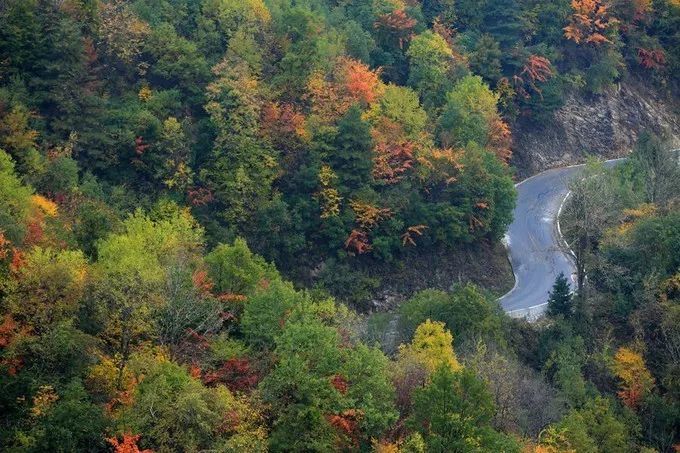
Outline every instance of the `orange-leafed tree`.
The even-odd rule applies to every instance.
[[[655,382],[653,377],[647,368],[643,358],[641,354],[629,348],[623,347],[617,351],[614,358],[613,371],[620,381],[620,388],[618,395],[626,406],[635,410],[650,392],[654,389]]]
[[[601,0],[572,0],[571,4],[573,12],[569,23],[564,29],[564,34],[566,38],[578,44],[586,43],[588,44],[599,45],[612,42],[606,36],[607,30],[618,22],[611,16],[607,4]]]
[[[140,435],[133,435],[128,433],[122,434],[122,440],[119,440],[117,437],[107,438],[107,442],[113,447],[115,453],[153,453],[153,450],[149,449],[143,449],[143,450],[138,447],[137,442],[139,441]]]
[[[348,96],[356,102],[360,102],[364,104],[370,104],[376,101],[382,90],[382,84],[380,80],[380,70],[372,70],[365,64],[359,61],[346,57],[341,57],[336,65],[336,70],[337,78],[347,96]]]
[[[368,235],[366,232],[359,229],[353,229],[348,237],[345,242],[344,246],[347,251],[351,254],[364,254],[370,251],[372,248],[369,241]]]
[[[365,64],[347,57],[341,57],[336,61],[332,71],[328,75],[318,71],[310,77],[307,86],[307,91],[304,97],[310,104],[310,112],[324,122],[331,123],[344,115],[352,105],[358,103],[364,106],[374,103],[380,96],[383,90],[383,85],[380,79],[380,70],[372,70]]]
[[[307,132],[305,128],[305,117],[292,104],[281,104],[274,102],[263,105],[261,113],[261,131],[264,136],[271,141],[275,148],[289,151],[299,148],[307,138]]]
[[[532,54],[527,59],[519,75],[513,77],[514,89],[520,94],[527,98],[531,97],[531,91],[541,94],[541,89],[537,84],[546,82],[555,74],[551,63],[547,58],[537,55]]]

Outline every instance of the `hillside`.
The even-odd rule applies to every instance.
[[[680,446],[680,248],[680,164],[668,150],[678,138],[677,98],[680,85],[680,2],[667,0],[0,0],[0,450],[10,452],[192,453],[196,452],[555,453],[673,452]],[[576,253],[578,280],[574,288],[564,276],[545,282],[546,316],[533,323],[507,316],[497,299],[514,284],[502,241],[515,214],[518,180],[541,169],[581,161],[588,154],[632,157],[613,171],[591,158],[584,178],[574,178],[563,228]],[[532,234],[526,235],[528,260],[535,258]],[[549,224],[545,216],[533,216],[534,223]]]
[[[661,89],[648,86],[641,80],[627,79],[597,95],[571,95],[559,109],[543,124],[531,120],[518,122],[513,132],[514,142],[512,163],[517,169],[519,177],[528,176],[542,170],[581,163],[589,156],[601,156],[607,158],[624,157],[632,151],[640,134],[646,131],[665,137],[670,147],[680,147],[680,104],[676,96]]]

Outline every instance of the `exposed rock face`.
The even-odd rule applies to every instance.
[[[575,95],[569,96],[564,106],[555,112],[553,122],[543,125],[537,125],[530,120],[521,122],[514,130],[514,147],[513,165],[518,169],[518,177],[522,178],[549,168],[564,166],[583,162],[587,155],[598,155],[611,158],[624,156],[632,150],[639,133],[645,130],[659,134],[665,134],[673,146],[680,146],[680,106],[677,101],[662,98],[651,90],[641,87],[640,84],[624,83],[602,95],[587,97]]]

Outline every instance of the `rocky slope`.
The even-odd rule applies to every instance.
[[[545,125],[537,125],[535,121],[523,121],[515,127],[513,164],[517,169],[519,179],[549,168],[554,168],[583,162],[588,154],[599,155],[609,158],[620,157],[630,152],[639,133],[644,130],[666,135],[673,146],[680,146],[680,103],[663,97],[639,83],[625,82],[601,95],[586,97],[579,95],[570,95],[563,106],[555,112],[553,120]]]

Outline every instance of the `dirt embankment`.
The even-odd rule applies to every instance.
[[[391,311],[418,291],[429,288],[449,290],[456,284],[473,283],[499,296],[510,290],[514,283],[514,278],[506,250],[502,244],[481,243],[474,246],[467,246],[452,250],[446,250],[408,257],[397,268],[389,265],[372,266],[363,270],[367,275],[379,279],[381,283],[377,289],[368,306],[370,311]]]
[[[528,120],[519,122],[514,129],[514,154],[512,163],[517,169],[518,180],[549,168],[561,167],[583,162],[587,155],[599,155],[607,158],[622,157],[631,151],[639,134],[645,130],[666,136],[673,146],[680,146],[680,102],[660,94],[638,82],[624,82],[601,95],[585,96],[575,94],[568,96],[564,106],[555,112],[552,121],[539,125],[536,121]]]

